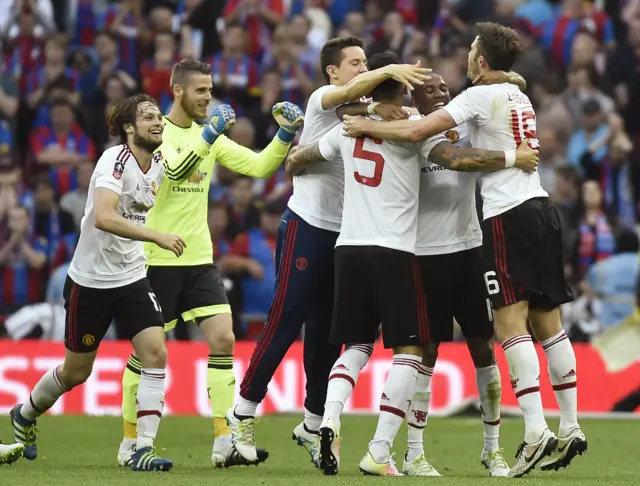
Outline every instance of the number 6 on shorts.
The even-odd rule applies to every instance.
[[[495,271],[488,271],[484,273],[485,286],[489,295],[499,294],[500,288],[498,281],[494,278],[497,276]]]

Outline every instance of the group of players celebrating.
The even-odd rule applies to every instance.
[[[102,153],[92,177],[78,245],[65,286],[65,363],[44,374],[26,401],[10,411],[16,444],[10,458],[36,459],[36,420],[66,392],[87,380],[99,345],[113,319],[135,348],[123,376],[124,437],[117,455],[118,464],[140,471],[167,471],[174,463],[157,455],[153,446],[164,408],[167,351],[164,333],[180,322],[198,323],[209,346],[207,385],[214,422],[213,464],[218,467],[257,464],[268,459],[268,451],[256,448],[255,413],[277,368],[304,325],[304,361],[306,378],[305,418],[293,431],[293,440],[307,449],[314,464],[326,474],[338,474],[340,463],[340,415],[381,331],[383,347],[394,349],[393,363],[382,392],[377,429],[359,466],[363,473],[384,476],[440,476],[424,455],[423,441],[439,344],[453,339],[453,319],[461,325],[475,368],[485,438],[480,460],[492,476],[523,477],[541,461],[543,471],[565,467],[588,447],[577,420],[576,359],[560,319],[559,305],[574,299],[563,274],[560,218],[539,181],[535,113],[522,89],[525,80],[510,70],[521,49],[516,32],[495,23],[480,23],[469,55],[468,76],[475,84],[452,101],[443,78],[418,65],[405,65],[392,53],[377,54],[367,61],[360,38],[333,38],[322,49],[320,62],[327,84],[311,94],[306,112],[286,101],[272,107],[280,129],[267,148],[257,154],[230,141],[223,133],[236,122],[232,108],[218,105],[204,127],[194,121],[206,118],[211,96],[211,66],[187,59],[174,67],[170,83],[175,99],[169,114],[163,117],[155,100],[145,95],[132,96],[114,107],[109,116],[110,130],[124,142]],[[286,158],[286,172],[293,177],[294,193],[280,224],[276,250],[277,280],[271,309],[234,403],[232,315],[216,264],[206,223],[208,190],[214,163],[253,177],[269,177]],[[499,446],[501,384],[493,350],[494,333],[505,351],[513,388],[524,415],[525,436],[510,469]],[[547,355],[549,374],[561,413],[558,436],[548,429],[539,391],[540,364],[527,324]],[[389,451],[406,416],[409,442],[400,471]],[[475,188],[479,182],[483,201],[482,231],[476,213]],[[304,120],[299,147],[289,148]],[[414,107],[403,107],[403,96],[410,91]]]

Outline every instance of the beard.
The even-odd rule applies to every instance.
[[[191,100],[189,96],[185,92],[180,101],[180,105],[183,110],[188,117],[193,120],[201,119],[206,117],[206,112],[202,117],[198,112],[195,102]]]
[[[134,133],[133,142],[134,144],[149,153],[153,153],[162,143],[154,140],[148,139],[140,135],[136,128]]]

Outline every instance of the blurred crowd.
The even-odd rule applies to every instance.
[[[454,96],[467,87],[467,58],[476,22],[490,19],[516,28],[525,50],[514,69],[528,80],[527,93],[536,107],[542,183],[560,209],[564,220],[565,272],[580,299],[563,310],[572,338],[584,340],[616,324],[633,311],[638,270],[638,216],[640,189],[640,0],[116,0],[0,0],[0,239],[0,324],[10,336],[59,336],[63,281],[75,247],[93,166],[102,150],[116,143],[107,133],[104,112],[129,94],[144,91],[156,97],[166,114],[172,101],[169,78],[173,63],[186,56],[206,60],[213,66],[214,104],[225,102],[233,105],[239,118],[229,136],[238,143],[259,151],[277,131],[270,110],[275,101],[288,100],[304,107],[309,95],[324,82],[319,69],[319,52],[324,43],[333,36],[354,35],[364,39],[367,54],[391,50],[411,64],[418,61],[442,75]],[[251,339],[259,334],[275,285],[275,232],[293,186],[282,170],[267,180],[253,180],[217,166],[210,190],[209,223],[216,259],[224,275],[234,311],[237,336]],[[194,327],[176,330],[178,339],[193,338]]]

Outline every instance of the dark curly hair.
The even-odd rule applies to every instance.
[[[151,103],[160,109],[158,102],[152,97],[146,94],[138,94],[126,98],[113,106],[107,116],[109,131],[110,135],[120,137],[121,141],[125,142],[127,138],[124,127],[127,125],[134,125],[138,114],[138,108],[141,103]]]

